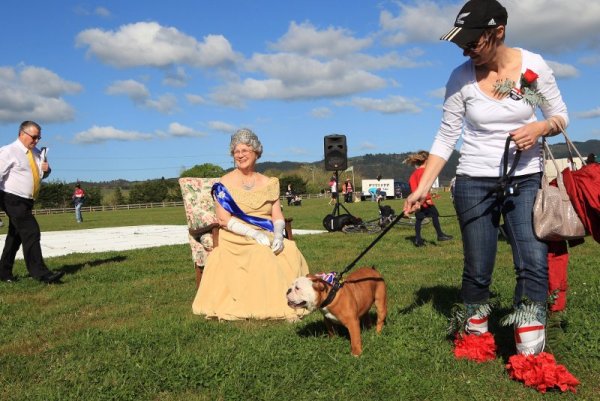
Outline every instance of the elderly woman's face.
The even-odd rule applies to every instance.
[[[248,145],[244,144],[239,144],[235,146],[233,154],[235,162],[238,168],[245,168],[253,166],[256,163],[257,157],[256,153],[252,147]]]

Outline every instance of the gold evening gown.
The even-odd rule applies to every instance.
[[[279,255],[275,255],[271,248],[257,243],[254,239],[241,236],[220,228],[218,246],[211,251],[207,259],[202,279],[192,306],[193,313],[222,320],[259,319],[280,319],[295,320],[307,312],[303,310],[294,310],[287,305],[286,291],[296,278],[308,274],[308,267],[305,259],[294,242],[284,239],[284,249]],[[279,197],[279,180],[271,176],[267,186],[249,191],[239,188],[226,188],[240,208],[248,215],[270,219],[273,204]],[[272,242],[272,232],[267,233]],[[250,227],[260,229],[255,226]]]

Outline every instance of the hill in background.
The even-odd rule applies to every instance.
[[[403,164],[403,160],[413,152],[404,153],[370,154],[348,158],[348,167],[353,166],[356,177],[375,178],[380,174],[384,178],[393,178],[400,181],[407,181],[413,171],[413,167]],[[257,171],[261,172],[270,171],[278,171],[284,173],[293,172],[305,166],[312,166],[317,171],[324,171],[324,160],[308,163],[288,161],[278,162],[261,162],[257,164]],[[126,191],[140,181],[129,181],[121,179],[117,180],[98,182],[80,182],[84,187],[91,185],[99,187],[104,190],[118,188]],[[447,185],[454,176],[458,162],[459,153],[455,150],[439,176],[440,185]],[[575,145],[585,159],[588,154],[593,153],[600,156],[600,140],[589,140],[585,142],[575,142]],[[555,158],[564,158],[568,156],[567,144],[561,143],[550,146]],[[177,177],[166,179],[170,181],[176,181]]]
[[[412,166],[403,164],[403,160],[414,152],[406,152],[407,153],[371,154],[348,158],[348,167],[353,166],[355,174],[359,175],[365,178],[375,178],[380,174],[385,178],[393,178],[397,180],[407,182],[414,169]],[[302,166],[310,165],[320,170],[324,169],[324,160],[310,163],[302,163],[286,161],[282,162],[262,162],[256,165],[259,172],[264,172],[268,170],[273,170],[285,172],[298,169]],[[454,177],[459,157],[459,153],[454,151],[448,162],[443,169],[439,176],[440,185],[444,186],[449,184],[450,180]],[[600,140],[589,140],[585,142],[574,142],[575,145],[585,159],[589,153],[593,153],[600,157]],[[569,155],[566,143],[562,143],[550,146],[555,158],[565,158]]]

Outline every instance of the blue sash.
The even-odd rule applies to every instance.
[[[274,232],[274,227],[272,221],[268,219],[251,216],[243,212],[236,203],[224,185],[218,182],[212,186],[211,193],[213,197],[223,208],[234,216],[248,223],[262,228],[269,231]]]

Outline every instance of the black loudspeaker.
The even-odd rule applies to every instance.
[[[347,154],[346,135],[329,135],[324,137],[324,151],[325,169],[328,171],[347,170]]]

